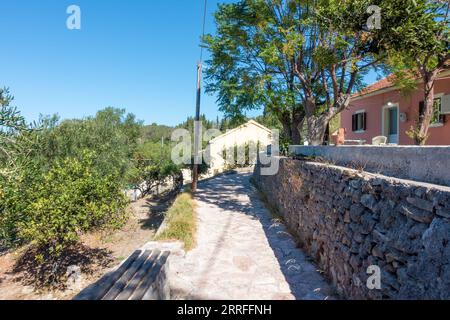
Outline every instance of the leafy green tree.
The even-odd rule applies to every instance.
[[[134,169],[131,173],[129,179],[134,189],[139,189],[144,196],[150,194],[159,186],[166,182],[171,177],[177,189],[182,183],[182,177],[181,168],[173,163],[171,159],[171,144],[163,144],[148,141],[138,146],[138,147],[133,160],[135,165]],[[181,176],[181,182],[179,181]]]
[[[280,133],[279,138],[280,139],[279,143],[280,153],[287,156],[289,153],[289,145],[291,144],[291,140],[289,136],[287,136],[282,127],[282,125],[278,118],[271,113],[265,113],[261,116],[259,116],[254,119],[257,122],[272,130],[274,129],[279,130]],[[306,137],[305,133],[302,136]],[[301,127],[300,130],[302,129]]]
[[[208,67],[206,72],[207,92],[217,92],[219,97],[218,101],[221,109],[229,119],[236,119],[238,123],[245,120],[245,111],[262,108],[276,116],[282,124],[285,133],[295,144],[300,142],[300,127],[304,117],[302,94],[299,90],[294,74],[295,62],[294,58],[298,53],[298,43],[302,35],[297,30],[299,18],[294,1],[243,0],[236,3],[220,5],[215,15],[217,30],[215,35],[209,35],[204,38],[205,45],[211,53],[211,59],[207,61]]]
[[[446,1],[413,0],[387,2],[383,9],[392,20],[387,20],[383,22],[387,27],[392,26],[389,32],[380,35],[383,40],[384,48],[389,56],[388,65],[394,73],[397,84],[403,88],[416,87],[416,79],[423,80],[424,107],[417,119],[416,125],[407,132],[417,145],[424,145],[428,137],[428,130],[433,119],[434,93],[434,85],[439,75],[442,71],[450,68],[450,23],[449,10],[450,2]],[[400,14],[407,11],[409,14]]]
[[[370,36],[370,32],[365,26],[369,16],[366,9],[372,4],[368,1],[318,0],[242,0],[236,3],[220,5],[216,14],[217,36],[207,36],[204,41],[212,56],[207,69],[208,92],[218,92],[220,107],[227,114],[241,116],[244,111],[260,107],[277,116],[283,127],[284,134],[294,143],[299,143],[302,124],[306,119],[307,131],[307,140],[313,145],[322,144],[329,122],[349,105],[352,92],[361,87],[364,75],[381,60],[377,53],[377,40]],[[346,25],[359,26],[358,32]]]
[[[56,161],[70,157],[75,158],[79,156],[85,149],[96,152],[96,157],[95,164],[100,172],[106,175],[113,175],[119,179],[118,183],[125,185],[127,173],[131,169],[133,164],[130,160],[133,156],[137,149],[138,143],[141,136],[142,123],[136,120],[134,115],[125,113],[124,109],[107,108],[98,112],[95,117],[91,117],[79,120],[66,120],[60,123],[54,118],[48,118],[43,122],[47,124],[44,129],[36,133],[39,140],[39,144],[34,151],[34,156],[41,164],[45,171],[51,168]]]
[[[193,117],[188,117],[185,121],[176,127],[176,128],[185,129],[190,132],[191,137],[194,137],[195,133],[194,132],[194,128],[195,118]],[[202,130],[203,134],[208,130],[213,129],[217,129],[216,127],[216,123],[214,121],[208,120],[206,116],[203,113],[200,117],[200,122],[202,126]],[[208,144],[209,141],[204,141],[202,138],[202,148],[205,149]],[[192,143],[192,151],[194,154],[194,143]],[[222,128],[218,129],[225,132],[227,130],[222,130]]]
[[[19,222],[20,237],[29,241],[42,250],[38,259],[41,263],[47,255],[58,256],[69,246],[77,242],[80,235],[89,231],[101,229],[108,227],[120,227],[125,220],[124,209],[127,203],[121,188],[117,183],[115,177],[106,176],[97,170],[95,163],[96,154],[91,151],[83,151],[78,158],[68,158],[56,161],[55,165],[42,177],[40,184],[34,186],[28,205],[25,209],[28,216],[27,220]]]
[[[7,88],[5,88],[0,90],[0,177],[7,179],[15,176],[23,163],[27,154],[29,151],[29,144],[27,138],[27,134],[31,128],[26,123],[24,118],[16,108],[10,104],[14,99]]]
[[[424,105],[423,112],[419,115],[416,126],[408,132],[416,144],[424,144],[428,136],[428,129],[433,116],[434,94],[434,84],[440,72],[448,67],[448,62],[450,58],[449,43],[449,1],[414,0],[327,0],[320,15],[328,26],[340,33],[361,34],[363,42],[361,48],[365,48],[375,57],[381,58],[387,69],[394,72],[394,81],[407,92],[416,88],[416,80],[419,78],[423,80],[424,98]],[[381,14],[380,28],[374,28],[369,30],[361,28],[367,18],[367,9],[371,5],[377,5]]]
[[[37,128],[26,124],[25,120],[16,107],[11,106],[13,98],[8,89],[0,89],[0,247],[9,247],[19,244],[20,240],[17,235],[18,231],[18,223],[27,219],[25,210],[29,202],[31,189],[39,175],[39,171],[34,163],[31,155],[36,145],[36,141],[33,136],[33,134]]]
[[[155,123],[152,124],[147,126],[142,127],[142,136],[141,138],[143,142],[151,141],[152,142],[157,143],[163,141],[170,141],[173,128],[169,126],[159,125]]]
[[[194,126],[195,118],[193,117],[188,117],[184,122],[177,126],[177,128],[182,128],[187,130],[191,132],[194,132]],[[204,130],[206,130],[216,128],[216,123],[213,121],[207,119],[206,115],[202,114],[200,117],[200,122],[202,123],[203,129]]]
[[[9,88],[0,88],[0,132],[1,136],[11,135],[15,132],[27,129],[27,126],[24,117],[20,115],[16,108],[10,105],[14,98],[10,93]]]
[[[299,54],[295,56],[295,75],[299,80],[304,96],[307,130],[307,140],[313,145],[322,144],[331,120],[337,116],[349,106],[352,94],[363,86],[363,78],[373,67],[382,62],[383,58],[377,50],[378,40],[371,36],[372,31],[367,24],[370,14],[367,9],[374,3],[363,0],[318,0],[316,1],[296,1],[301,17],[299,31],[302,36],[298,44]]]
[[[76,239],[79,232],[83,232],[90,228],[103,228],[125,217],[122,209],[125,204],[122,192],[126,183],[127,173],[133,166],[132,159],[136,151],[141,133],[142,124],[132,115],[126,115],[124,110],[109,108],[101,111],[94,117],[81,120],[71,120],[60,122],[56,116],[42,118],[37,125],[27,125],[25,120],[11,103],[13,99],[8,90],[2,88],[0,95],[0,247],[10,247],[31,241],[40,246],[48,239],[48,253],[59,253],[66,244]],[[93,218],[81,226],[78,219]]]

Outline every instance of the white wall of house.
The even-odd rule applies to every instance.
[[[259,142],[261,150],[266,150],[267,146],[272,145],[272,134],[271,130],[254,121],[252,120],[239,127],[229,131],[222,135],[210,141],[209,145],[205,151],[210,158],[210,167],[212,172],[223,172],[226,166],[225,159],[222,157],[224,149],[227,150],[236,146],[243,146],[248,143],[253,142],[255,145]]]

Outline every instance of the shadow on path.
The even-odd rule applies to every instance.
[[[295,241],[289,233],[284,225],[276,221],[260,199],[256,190],[250,183],[251,173],[241,173],[232,175],[225,175],[199,183],[199,189],[195,196],[197,200],[235,214],[244,214],[260,222],[264,231],[267,240],[278,262],[281,271],[290,288],[292,295],[298,300],[322,300],[334,297],[334,292],[313,263],[297,246]],[[230,229],[230,219],[221,233],[221,237],[210,257],[207,265],[200,274],[206,280],[209,271],[216,264],[227,233],[234,232]],[[253,258],[258,259],[258,252],[254,252]]]

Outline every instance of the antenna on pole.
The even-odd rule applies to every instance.
[[[194,126],[194,160],[192,176],[192,190],[194,193],[197,189],[199,172],[198,173],[200,159],[199,155],[201,147],[200,126],[200,118],[201,96],[201,80],[202,70],[203,50],[203,46],[201,46],[200,57],[199,61],[197,65],[197,85],[196,108],[196,112]],[[202,40],[205,33],[205,27],[207,8],[207,0],[205,0],[204,3],[203,24],[202,27]]]

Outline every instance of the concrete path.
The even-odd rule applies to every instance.
[[[224,175],[201,183],[196,198],[199,224],[197,238],[197,247],[186,255],[177,253],[171,257],[169,277],[173,299],[237,299],[250,300],[293,299],[320,300],[332,298],[332,291],[317,269],[297,247],[283,225],[274,222],[269,212],[264,206],[250,182],[250,174],[243,173],[232,175]]]

